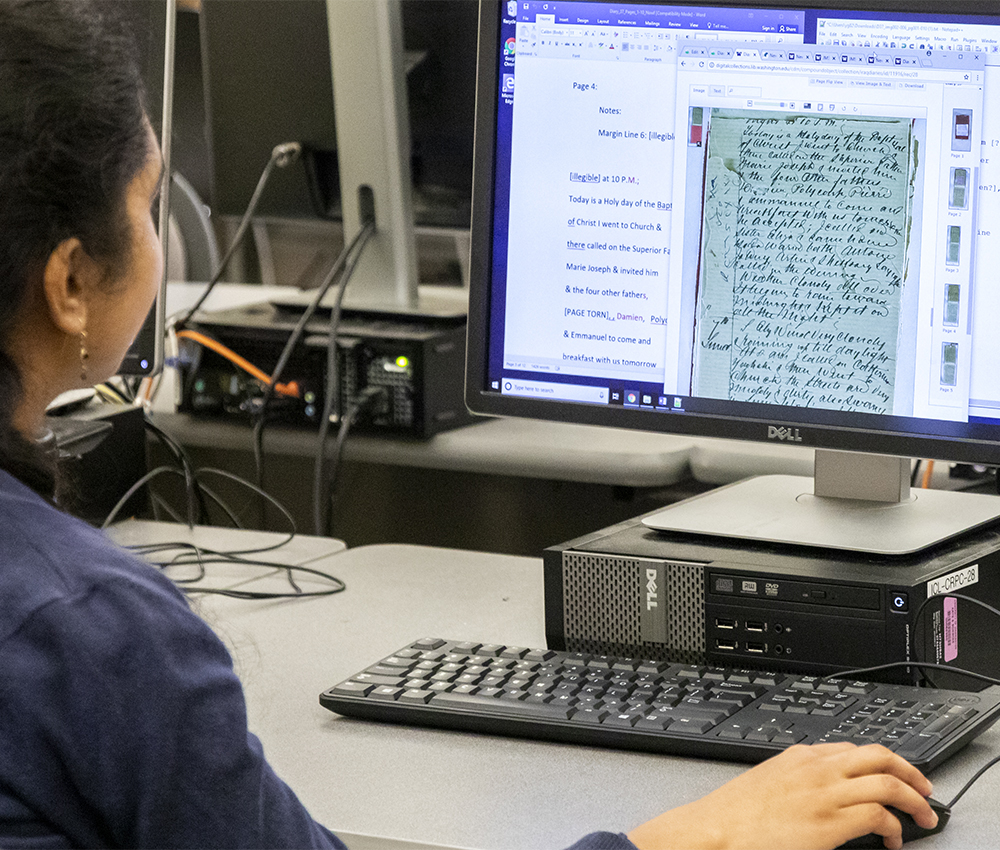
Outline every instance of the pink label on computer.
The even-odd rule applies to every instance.
[[[958,602],[956,598],[946,597],[943,601],[943,626],[944,648],[943,660],[947,663],[954,661],[958,655],[958,616],[957,612]]]

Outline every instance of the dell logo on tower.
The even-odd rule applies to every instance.
[[[638,593],[636,601],[639,615],[640,639],[644,642],[661,644],[667,642],[668,630],[667,626],[668,608],[668,585],[664,564],[655,560],[638,559],[635,563],[635,589]]]
[[[802,442],[802,438],[800,435],[799,429],[775,426],[768,426],[767,438],[773,440],[777,440],[793,442]]]
[[[658,596],[657,573],[657,569],[646,569],[646,611],[652,610],[658,606]]]

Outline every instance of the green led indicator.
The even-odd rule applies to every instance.
[[[410,364],[409,359],[405,356],[398,356],[395,361],[396,366],[402,369],[408,368]]]
[[[307,404],[313,404],[316,400],[316,396],[314,392],[308,391],[310,392],[305,393],[304,400]]]

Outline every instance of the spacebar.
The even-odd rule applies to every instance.
[[[503,714],[528,718],[551,719],[568,719],[572,712],[571,708],[543,703],[524,703],[517,700],[492,697],[481,697],[465,694],[436,693],[429,705],[447,708],[461,708],[487,711],[492,714]]]

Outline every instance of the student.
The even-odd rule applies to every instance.
[[[0,845],[7,847],[343,847],[333,834],[313,821],[289,788],[271,771],[256,737],[248,732],[243,694],[224,647],[168,579],[110,543],[100,532],[59,511],[55,467],[42,436],[46,406],[58,393],[104,380],[114,373],[151,305],[163,265],[152,213],[162,176],[160,153],[144,109],[138,66],[119,25],[84,0],[0,0],[0,754]],[[900,846],[900,826],[882,805],[894,804],[928,827],[936,820],[924,799],[931,786],[917,770],[882,747],[839,745],[794,748],[746,773],[704,798],[664,814],[628,834],[600,833],[582,838],[576,848],[832,847],[856,835],[879,832],[889,848]]]

